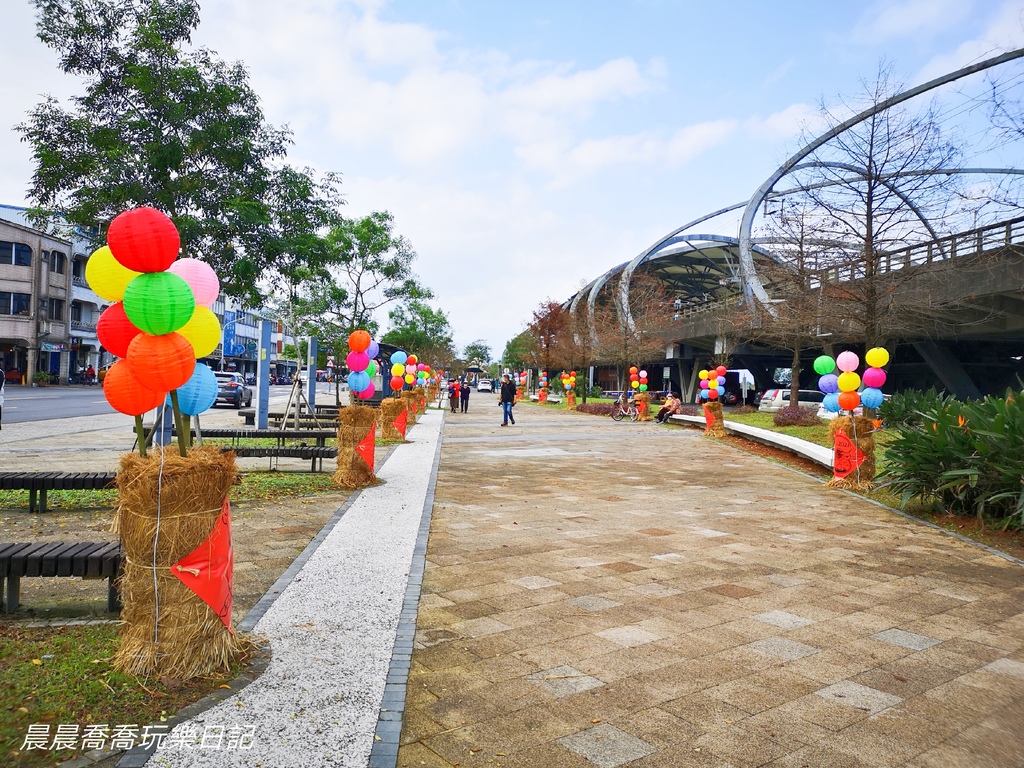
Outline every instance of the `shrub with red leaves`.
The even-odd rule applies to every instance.
[[[775,426],[815,426],[821,423],[822,420],[817,416],[817,406],[788,406],[774,413],[773,422]]]

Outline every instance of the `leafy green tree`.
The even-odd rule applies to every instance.
[[[72,98],[69,109],[48,95],[17,128],[31,147],[36,165],[29,192],[40,224],[56,215],[68,225],[101,232],[113,217],[127,208],[148,205],[168,213],[180,231],[184,255],[205,259],[219,273],[226,292],[256,307],[262,298],[256,281],[287,271],[324,250],[312,233],[330,222],[339,201],[333,175],[318,182],[310,172],[280,166],[290,139],[288,130],[268,125],[242,63],[226,63],[209,49],[185,50],[199,21],[198,0],[35,0],[38,37],[58,53],[60,70],[83,80],[84,93]]]
[[[491,352],[490,347],[483,339],[479,339],[465,346],[464,356],[467,361],[471,361],[475,360],[479,362],[483,365],[489,362],[491,358]]]
[[[455,353],[449,320],[443,311],[434,309],[420,299],[398,305],[389,312],[389,331],[381,338],[385,343],[392,344],[417,355],[421,360],[447,367],[455,357]]]
[[[508,341],[502,356],[502,363],[507,367],[515,369],[522,369],[532,364],[533,358],[534,343],[531,331],[527,329]]]

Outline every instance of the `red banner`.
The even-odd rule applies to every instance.
[[[357,444],[355,449],[359,456],[365,461],[371,472],[374,471],[375,431],[372,426],[367,435]]]
[[[703,407],[706,423],[706,429],[710,430],[715,421],[715,417],[705,404]]]
[[[841,479],[846,477],[864,462],[866,455],[856,446],[845,432],[837,431],[834,436],[834,476]]]
[[[184,584],[199,596],[217,615],[232,634],[231,619],[233,600],[233,549],[231,540],[230,501],[225,497],[220,515],[207,539],[190,553],[179,560],[171,568],[171,572]]]
[[[403,409],[397,417],[393,421],[393,425],[405,439],[408,420],[407,410]]]

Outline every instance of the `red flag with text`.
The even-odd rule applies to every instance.
[[[834,476],[841,479],[846,477],[852,472],[859,468],[864,461],[866,456],[853,442],[845,432],[837,431],[834,437],[834,459],[833,464]]]

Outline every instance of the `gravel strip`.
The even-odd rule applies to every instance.
[[[366,766],[372,746],[414,548],[444,415],[431,409],[408,433],[411,444],[400,446],[377,474],[385,483],[364,490],[253,630],[271,643],[272,661],[264,674],[238,694],[174,730],[177,739],[194,727],[195,743],[162,747],[146,765],[201,766]],[[233,730],[253,733],[251,748],[225,748]],[[224,729],[224,741],[219,749],[202,745],[200,739],[218,725]]]

